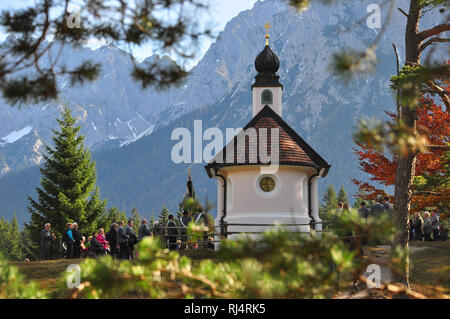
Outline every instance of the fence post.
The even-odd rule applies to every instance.
[[[220,221],[221,233],[221,239],[227,239],[228,232],[227,228],[228,228],[227,222],[222,220]]]
[[[310,229],[310,234],[312,229],[313,230],[315,231],[316,230],[315,226],[316,224],[315,220],[313,220],[311,219],[309,223]]]

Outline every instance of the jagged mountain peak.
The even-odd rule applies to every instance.
[[[344,185],[349,193],[353,193],[350,178],[360,176],[357,163],[352,153],[353,142],[351,136],[357,119],[363,116],[384,117],[384,110],[395,107],[387,84],[396,67],[391,43],[396,43],[401,56],[403,51],[404,16],[396,12],[389,28],[382,40],[377,51],[378,65],[375,73],[357,80],[346,86],[335,79],[329,71],[329,64],[334,53],[344,48],[360,48],[374,39],[379,31],[368,28],[363,22],[350,32],[344,32],[367,15],[366,7],[372,1],[357,1],[326,6],[319,2],[313,2],[307,11],[297,12],[282,1],[257,1],[251,10],[244,11],[231,20],[197,65],[193,68],[182,86],[163,92],[152,90],[143,91],[128,78],[129,66],[111,50],[112,60],[105,59],[105,71],[99,81],[75,90],[68,89],[65,94],[81,120],[89,145],[99,152],[94,153],[102,196],[108,197],[108,205],[115,205],[128,211],[137,206],[146,217],[152,212],[156,214],[164,204],[173,212],[184,193],[186,165],[176,165],[170,158],[171,148],[175,142],[170,139],[173,128],[184,127],[193,130],[193,120],[202,120],[204,129],[211,127],[228,128],[243,127],[251,118],[251,85],[256,74],[254,59],[264,47],[265,31],[262,26],[267,20],[270,24],[270,47],[280,60],[279,76],[283,87],[283,117],[332,167],[326,179],[321,181],[320,191],[329,184]],[[38,131],[43,141],[49,138],[43,132],[48,130],[50,119],[58,114],[54,105],[44,104],[24,112],[0,105],[0,138],[29,125]],[[40,179],[37,169],[0,178],[0,211],[25,213],[26,195],[32,195]],[[206,194],[214,202],[217,192],[215,182],[208,179],[201,164],[192,164],[192,172],[199,198],[203,200]],[[424,18],[424,27],[433,23],[432,19]],[[161,57],[154,55],[147,62]],[[405,1],[399,1],[399,7],[404,5]]]

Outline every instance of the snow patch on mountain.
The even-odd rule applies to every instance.
[[[155,125],[151,125],[150,127],[145,130],[141,133],[136,136],[135,137],[125,141],[120,144],[119,147],[122,147],[129,144],[134,142],[145,136],[150,135],[155,127]]]
[[[30,133],[32,130],[32,126],[26,126],[26,127],[18,131],[14,131],[4,137],[0,139],[0,146],[4,146],[4,145],[16,142],[16,141]]]

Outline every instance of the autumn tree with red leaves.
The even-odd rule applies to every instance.
[[[427,137],[429,146],[428,152],[418,154],[414,182],[414,189],[412,201],[411,212],[432,208],[440,208],[443,212],[448,211],[450,199],[450,179],[449,175],[450,159],[450,153],[447,149],[450,142],[450,113],[434,103],[430,97],[424,97],[421,101],[420,106],[417,111],[418,116],[417,125],[419,132]],[[353,179],[353,183],[359,187],[359,196],[366,200],[371,200],[387,195],[382,186],[388,187],[395,184],[395,175],[397,168],[397,157],[385,154],[383,150],[368,146],[358,144],[358,149],[353,149],[359,161],[361,170],[370,175],[368,181]],[[396,120],[396,115],[386,112],[392,120]],[[379,183],[379,187],[375,186],[374,182]]]

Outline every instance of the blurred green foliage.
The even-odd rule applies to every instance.
[[[390,241],[395,232],[391,222],[387,216],[370,217],[366,220],[360,217],[355,210],[334,213],[334,231],[320,235],[314,233],[309,236],[279,228],[270,229],[258,238],[242,235],[238,240],[226,240],[221,243],[221,249],[215,254],[213,259],[193,260],[176,252],[161,248],[158,240],[147,238],[137,245],[138,256],[133,262],[113,260],[108,256],[87,260],[81,264],[81,286],[77,289],[69,290],[65,285],[68,273],[62,278],[58,296],[81,298],[192,298],[196,297],[217,298],[328,298],[332,296],[339,272],[351,272],[356,277],[365,272],[365,261],[359,254],[359,248],[364,235],[368,244],[379,240]],[[188,229],[189,233],[201,235],[204,227],[191,224]],[[352,238],[338,238],[350,234]]]
[[[42,299],[47,298],[47,293],[43,290],[34,282],[26,283],[23,275],[19,271],[17,267],[9,265],[7,261],[0,252],[0,299]]]

